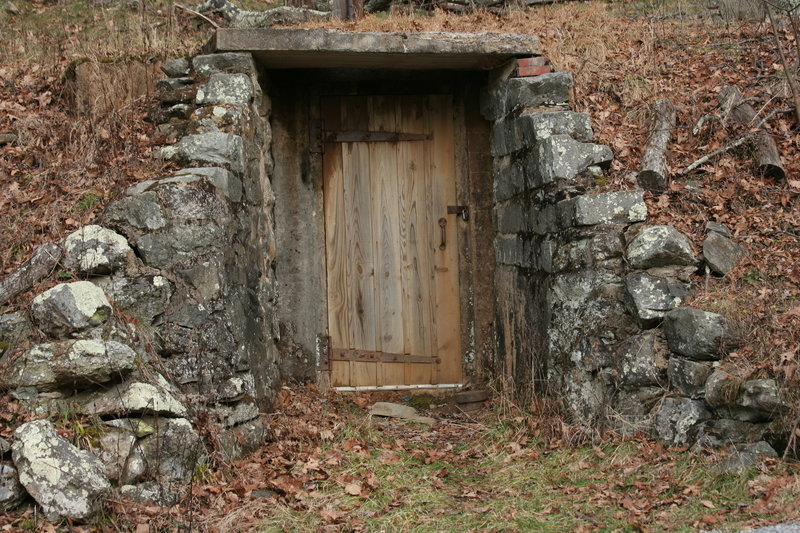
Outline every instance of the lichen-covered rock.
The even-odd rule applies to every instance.
[[[534,177],[534,186],[541,186],[560,180],[571,180],[592,165],[608,166],[614,157],[608,146],[580,142],[567,135],[552,135],[537,143],[531,153],[528,172]]]
[[[19,505],[25,497],[26,493],[19,481],[17,470],[9,464],[0,463],[0,510],[5,511],[10,511]]]
[[[178,90],[190,85],[193,85],[195,80],[189,77],[179,77],[175,78],[170,78],[158,80],[156,81],[155,86],[158,91],[173,91]]]
[[[261,421],[254,420],[232,428],[220,432],[219,437],[219,450],[223,460],[229,462],[235,460],[243,455],[256,449],[263,443],[267,436],[267,429]]]
[[[67,269],[72,269],[85,274],[109,274],[124,266],[129,255],[132,251],[125,237],[111,230],[98,225],[88,225],[70,234],[64,241],[64,249],[63,266]]]
[[[189,224],[172,226],[162,232],[143,235],[136,241],[136,247],[140,253],[145,264],[158,268],[171,268],[180,262],[189,261],[205,255],[222,247],[227,243],[225,232],[218,225],[211,223],[203,225],[193,225]]]
[[[714,447],[720,447],[732,444],[750,443],[762,440],[770,430],[768,424],[757,424],[726,418],[721,419],[710,420],[705,423],[698,434],[698,442]]]
[[[182,169],[176,172],[172,178],[167,178],[161,182],[168,182],[173,181],[189,184],[204,178],[233,202],[240,202],[242,197],[243,189],[241,180],[226,169],[218,167],[201,167],[197,168],[192,168]]]
[[[568,135],[578,141],[588,142],[594,138],[589,113],[581,113],[565,110],[557,110],[523,114],[517,120],[522,136],[530,142],[538,142],[555,135]]]
[[[236,376],[228,378],[222,381],[217,388],[217,396],[216,401],[223,403],[231,403],[239,401],[247,394],[252,394],[253,385],[252,380],[252,376],[248,375],[248,378]]]
[[[680,308],[671,311],[665,315],[663,327],[670,350],[675,353],[697,360],[719,360],[734,343],[726,320],[721,315],[692,308]]]
[[[192,64],[197,74],[203,76],[209,76],[215,73],[232,73],[234,72],[251,74],[255,72],[255,66],[251,55],[244,53],[216,53],[218,54],[203,55],[197,56],[192,59]]]
[[[330,12],[292,6],[278,6],[270,9],[255,11],[242,10],[236,15],[232,25],[237,28],[264,28],[274,26],[296,26],[305,23],[326,20],[332,16]]]
[[[113,203],[108,207],[104,215],[104,219],[115,224],[126,224],[141,230],[152,231],[163,228],[166,224],[166,218],[165,213],[155,193],[146,191],[147,187],[156,182],[150,181],[137,184],[128,189],[127,194],[131,194],[131,189],[138,188],[135,196],[129,196]]]
[[[244,169],[244,155],[243,142],[241,136],[218,132],[205,133],[184,136],[177,144],[163,147],[159,151],[159,156],[165,159],[182,163],[199,163],[226,166],[235,172],[242,173]]]
[[[187,408],[175,398],[173,394],[163,386],[140,382],[130,382],[114,386],[106,391],[94,394],[82,407],[82,411],[89,415],[106,416],[119,416],[136,415],[144,413],[178,417],[187,416]]]
[[[5,439],[1,437],[0,438],[0,456],[2,456],[11,451],[11,444]]]
[[[560,105],[567,104],[569,100],[569,91],[573,81],[571,73],[561,72],[555,72],[533,77],[513,78],[505,82],[505,113],[512,112],[528,107],[536,107],[546,105]]]
[[[241,73],[228,74],[218,73],[212,75],[206,84],[198,88],[196,99],[197,105],[248,105],[252,101],[254,93],[252,83],[249,75]]]
[[[173,292],[171,283],[164,276],[154,275],[155,276],[127,277],[119,276],[97,281],[114,304],[116,309],[130,317],[135,318],[142,324],[151,325],[165,312]]]
[[[677,391],[686,396],[694,398],[702,396],[705,391],[705,384],[713,369],[711,365],[707,363],[694,361],[675,356],[670,358],[667,371],[670,385],[672,389]]]
[[[703,251],[703,257],[706,263],[713,272],[720,275],[724,275],[731,271],[745,255],[745,249],[740,245],[732,241],[718,232],[712,231],[707,236],[702,245]]]
[[[214,408],[213,412],[216,417],[218,422],[224,427],[229,428],[257,418],[260,415],[258,407],[253,403],[248,401],[244,401],[233,405],[221,405]]]
[[[16,346],[32,333],[31,324],[23,311],[17,311],[19,312],[7,313],[0,315],[0,356],[3,356],[7,351]]]
[[[14,432],[13,455],[14,463],[19,473],[20,482],[41,507],[48,519],[66,518],[80,520],[90,517],[99,507],[101,499],[110,488],[102,463],[90,453],[77,448],[58,435],[52,423],[47,420],[39,420],[23,424]]]
[[[646,220],[647,214],[647,208],[641,191],[621,191],[616,192],[593,194],[587,194],[559,202],[558,207],[560,224],[565,228],[573,226],[586,226],[609,223],[621,223],[628,224]]]
[[[64,387],[82,389],[123,377],[136,368],[136,352],[128,346],[118,342],[87,339],[88,340],[67,341],[37,345],[26,351],[21,356],[6,362],[0,370],[0,379],[6,386],[11,388],[34,387],[41,391],[50,391]]]
[[[738,397],[742,383],[740,378],[720,369],[715,369],[706,381],[705,388],[705,400],[711,407],[718,408],[726,406],[733,405]]]
[[[185,57],[176,58],[166,61],[160,68],[168,77],[177,77],[188,76],[191,70],[189,59]]]
[[[625,279],[626,295],[626,303],[630,311],[639,321],[643,327],[652,327],[658,324],[667,312],[681,305],[689,294],[688,286],[678,281],[663,277],[657,277],[645,272],[635,272],[627,275]]]
[[[144,419],[138,418],[124,418],[120,419],[115,419],[104,421],[104,424],[112,428],[118,429],[132,434],[137,438],[141,438],[151,434],[154,432],[154,427]]]
[[[613,429],[625,435],[633,435],[638,432],[649,434],[652,429],[654,417],[652,411],[653,407],[664,396],[664,391],[659,387],[644,387],[634,390],[621,390],[616,397],[608,421]]]
[[[144,454],[148,470],[157,480],[189,482],[197,469],[207,459],[208,453],[201,438],[193,428],[190,422],[184,418],[168,419],[154,419],[155,432],[141,441],[140,445]]]
[[[644,227],[628,246],[627,253],[628,261],[633,268],[640,269],[675,265],[679,266],[692,265],[697,262],[687,237],[671,226],[660,225]]]
[[[742,386],[736,404],[740,409],[738,419],[749,421],[765,421],[774,419],[786,413],[789,407],[780,390],[777,383],[774,379],[755,379],[746,381]]]
[[[111,315],[111,306],[102,290],[96,285],[86,280],[56,285],[34,298],[31,307],[33,315],[39,326],[42,330],[52,335],[66,335],[83,331],[98,326],[107,320]]]
[[[683,398],[667,398],[663,402],[656,416],[655,423],[653,428],[655,436],[669,445],[679,446],[693,443],[697,436],[699,427],[701,423],[711,418],[711,413],[702,401]]]
[[[109,429],[101,434],[97,440],[97,448],[95,454],[105,466],[106,477],[113,482],[120,484],[132,484],[145,473],[146,468],[145,457],[137,443],[137,437],[131,432],[119,429]]]
[[[648,331],[635,336],[623,342],[618,350],[617,355],[620,381],[622,386],[628,388],[636,388],[644,386],[657,385],[663,381],[667,367],[667,352],[666,347],[655,331]]]

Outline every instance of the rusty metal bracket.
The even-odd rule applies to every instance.
[[[467,221],[469,220],[469,210],[468,206],[460,205],[452,205],[447,207],[447,214],[455,214],[461,216],[462,220]]]

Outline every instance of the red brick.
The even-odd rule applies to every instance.
[[[552,72],[552,67],[546,64],[548,59],[540,56],[535,57],[517,59],[517,77],[525,77],[536,76]]]

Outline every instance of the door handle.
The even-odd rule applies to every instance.
[[[438,224],[441,229],[441,241],[439,247],[440,250],[445,250],[446,246],[446,229],[447,221],[445,217],[443,217],[438,220]]]

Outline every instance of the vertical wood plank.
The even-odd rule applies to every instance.
[[[427,351],[431,345],[426,343],[430,326],[430,313],[425,312],[425,300],[431,296],[424,293],[424,263],[429,263],[425,257],[426,251],[422,246],[425,240],[424,231],[424,199],[426,184],[425,167],[425,141],[420,141],[398,143],[398,173],[399,205],[399,244],[403,307],[404,345],[404,353],[417,355],[434,354]],[[425,121],[421,99],[416,96],[400,96],[399,131],[410,133],[425,133]]]
[[[346,386],[350,386],[350,361],[330,361],[330,381],[332,387]]]
[[[349,332],[350,328],[346,311],[347,307],[347,296],[346,235],[344,204],[344,189],[341,144],[329,143],[325,147],[323,162],[323,174],[327,288],[328,329],[332,347],[346,347],[349,342]],[[338,128],[340,112],[339,99],[332,97],[323,99],[321,103],[323,120],[331,127]]]
[[[370,143],[370,160],[373,215],[372,224],[376,266],[375,271],[376,303],[378,340],[378,350],[391,353],[403,353],[403,310],[400,265],[399,242],[399,219],[397,169],[397,143]],[[395,98],[382,96],[368,97],[370,114],[369,126],[372,131],[397,131],[397,103]]]
[[[398,385],[406,383],[405,378],[405,363],[377,363],[379,370],[379,385],[384,386],[389,386]]]
[[[434,371],[433,373],[434,366],[433,364],[425,363],[406,363],[405,366],[405,377],[404,375],[405,384],[411,385],[426,384],[434,383]]]
[[[373,362],[350,361],[350,380],[351,386],[375,386],[378,382],[378,364]]]
[[[446,216],[446,206],[456,204],[454,138],[452,108],[452,98],[448,95],[430,95],[425,98],[430,129],[434,132],[432,143],[433,164],[432,166],[434,211],[447,218],[446,236],[447,244],[445,250],[439,250],[438,246],[434,248],[435,266],[435,294],[437,353],[442,362],[438,366],[437,379],[439,383],[459,383],[462,379],[462,372],[460,328],[460,308],[458,298],[458,257],[456,225],[458,221],[454,215]]]
[[[377,350],[373,244],[369,145],[365,143],[348,143],[343,146],[343,170],[345,187],[344,204],[346,231],[346,261],[348,265],[347,294],[347,313],[349,317],[350,330],[349,348],[372,351]]]

